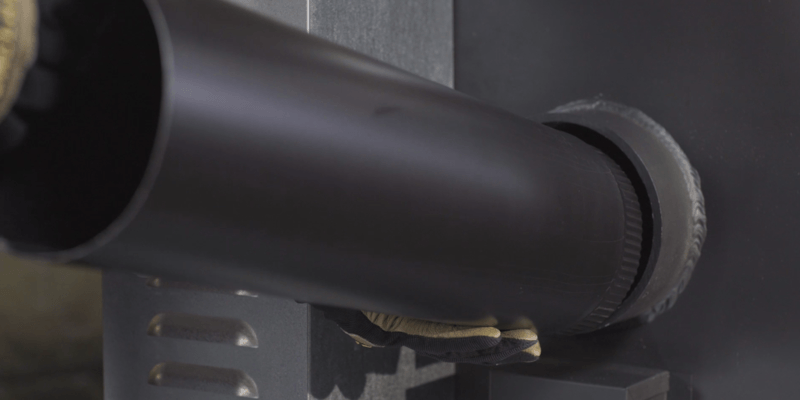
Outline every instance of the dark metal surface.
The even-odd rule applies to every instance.
[[[291,300],[260,296],[256,297],[200,290],[184,287],[155,287],[147,285],[147,278],[121,272],[104,272],[103,277],[104,376],[105,398],[111,400],[156,399],[218,399],[221,392],[232,398],[241,392],[240,397],[252,397],[256,393],[260,399],[306,400],[309,388],[308,377],[309,354],[308,308]],[[153,320],[165,313],[181,313],[185,319],[205,320],[204,324],[184,323],[181,330],[171,335],[153,335]],[[206,333],[210,330],[225,330],[230,324],[226,320],[249,326],[249,345],[221,341]]]
[[[309,0],[308,32],[362,53],[438,83],[452,87],[454,78],[453,35],[453,0],[395,0],[373,1],[353,0]]]
[[[795,1],[743,2],[652,1],[463,1],[456,2],[456,88],[519,113],[544,112],[571,100],[599,96],[639,107],[669,130],[701,173],[711,232],[692,282],[673,310],[642,329],[601,334],[570,341],[541,340],[545,357],[572,357],[634,364],[683,373],[683,383],[693,389],[683,391],[685,398],[703,399],[796,398],[800,348],[795,334],[800,328],[800,298],[795,284],[800,278],[800,254],[795,227],[800,223],[800,99],[800,44],[800,8]]]
[[[438,83],[452,87],[454,76],[453,61],[453,0],[394,0],[374,1],[352,0],[226,0],[249,8],[305,31]]]
[[[310,18],[309,7],[311,0],[225,0],[233,3],[238,4],[247,8],[269,16],[277,20],[301,30],[308,31],[308,23]]]
[[[419,357],[411,350],[403,348],[367,349],[357,344],[337,326],[324,318],[321,312],[305,304],[269,296],[223,290],[178,282],[156,286],[147,283],[153,279],[126,272],[106,271],[103,276],[104,376],[105,400],[159,400],[244,398],[299,400],[333,400],[348,399],[393,400],[454,399],[453,365]]]
[[[579,400],[585,399],[598,400],[660,400],[673,399],[669,392],[670,375],[667,371],[621,365],[609,364],[605,365],[557,360],[541,360],[536,363],[526,365],[522,364],[500,368],[488,368],[471,365],[458,365],[456,397],[460,400]]]

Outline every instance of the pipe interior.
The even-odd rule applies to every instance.
[[[65,5],[49,7],[43,2],[41,24],[42,29],[55,29],[60,36],[65,58],[53,66],[38,61],[34,68],[44,68],[57,79],[53,85],[57,95],[55,104],[45,111],[15,110],[28,124],[26,137],[20,145],[0,158],[0,235],[9,247],[20,252],[50,252],[67,250],[81,245],[99,234],[115,220],[129,203],[142,179],[154,146],[162,97],[162,73],[156,32],[145,6],[140,0],[111,1],[71,1]],[[44,84],[40,82],[28,82],[36,76],[30,73],[25,86]],[[40,45],[40,52],[48,46]]]

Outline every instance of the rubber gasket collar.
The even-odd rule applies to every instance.
[[[587,139],[608,143],[607,151],[623,168],[639,191],[642,209],[649,212],[643,219],[653,221],[645,229],[643,252],[635,284],[623,302],[603,324],[604,327],[617,322],[634,319],[648,322],[672,307],[688,283],[698,261],[707,232],[704,198],[701,189],[699,176],[678,144],[663,127],[639,110],[602,99],[592,99],[573,102],[557,108],[538,119],[544,124],[571,133],[571,127],[580,127],[595,133],[595,137]]]

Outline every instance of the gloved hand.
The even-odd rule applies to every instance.
[[[37,46],[36,39],[37,9],[35,0],[14,0],[3,2],[0,6],[0,11],[3,17],[0,26],[0,73],[0,118],[6,116],[18,94],[24,80],[25,74],[35,59]]]
[[[536,361],[541,354],[541,350],[536,332],[531,329],[516,329],[502,331],[494,327],[480,327],[453,325],[378,313],[329,307],[317,306],[329,319],[338,324],[340,328],[357,342],[366,347],[405,346],[421,354],[441,361],[491,365]]]
[[[12,109],[20,93],[26,76],[36,57],[37,49],[37,4],[35,0],[13,0],[1,2],[0,7],[0,13],[2,17],[0,24],[0,154],[18,145],[26,134],[26,124]]]

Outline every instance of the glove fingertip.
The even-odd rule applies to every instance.
[[[510,330],[501,332],[504,339],[510,339],[526,341],[534,341],[538,340],[538,335],[533,330],[527,329],[519,329],[515,330]]]
[[[531,363],[536,361],[540,358],[541,352],[541,348],[538,342],[530,347],[500,361],[492,365],[500,365],[516,363]]]
[[[494,339],[500,339],[502,335],[501,331],[496,328],[492,327],[482,327],[480,328],[473,328],[463,329],[459,334],[460,337],[469,337],[473,336],[477,337],[481,336]]]
[[[541,347],[539,342],[537,341],[534,345],[529,348],[524,350],[523,353],[525,354],[529,354],[533,356],[537,359],[541,356]]]

